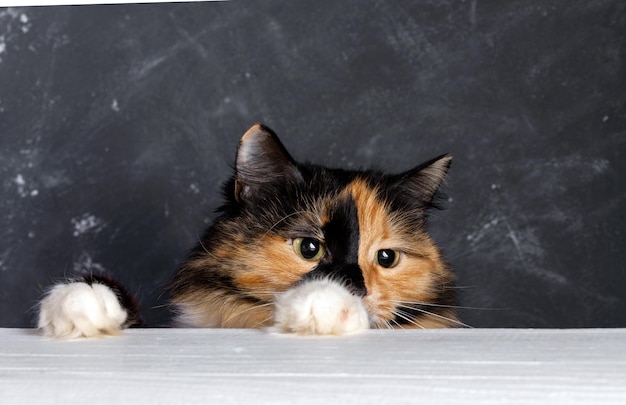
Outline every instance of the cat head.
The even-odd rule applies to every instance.
[[[205,305],[186,312],[209,318],[205,326],[256,326],[252,322],[267,324],[271,318],[271,303],[275,295],[309,279],[330,278],[340,281],[355,295],[363,299],[372,327],[404,326],[415,327],[447,326],[454,322],[453,276],[426,230],[426,216],[453,160],[449,155],[442,155],[403,173],[389,175],[378,171],[333,169],[295,161],[274,133],[259,123],[245,133],[238,148],[234,176],[224,187],[226,203],[220,210],[222,214],[209,229],[175,283],[175,301],[182,306],[204,299]],[[235,308],[230,312],[223,303],[230,294]],[[250,309],[242,312],[244,300]]]

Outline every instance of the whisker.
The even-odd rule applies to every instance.
[[[254,296],[263,297],[267,297],[268,299],[272,299],[278,294],[280,294],[280,292],[272,291],[268,290],[266,291],[258,290],[254,290]],[[231,288],[227,290],[237,293],[240,295],[247,296],[247,294],[246,293],[236,289],[236,286],[235,288]]]
[[[377,329],[393,329],[393,328],[388,320],[384,319],[380,319],[380,320],[376,322],[376,325]]]
[[[394,319],[389,320],[391,321],[386,321],[387,324],[389,329],[395,329],[391,322],[395,323],[397,327],[401,328],[399,329],[404,329],[403,325],[399,323],[399,322]]]
[[[410,301],[390,300],[392,303],[404,306],[411,305],[418,305],[435,307],[450,308],[457,309],[480,310],[492,310],[496,311],[501,310],[507,310],[507,308],[494,308],[476,307],[466,306],[448,305],[431,303],[416,301]]]
[[[310,211],[306,211],[302,210],[300,211],[296,211],[292,213],[285,216],[272,225],[264,234],[263,236],[267,236],[272,230],[282,222],[295,215],[308,213]]]
[[[255,324],[254,327],[258,327],[264,324],[268,321],[272,319],[273,318],[273,314],[263,319]]]
[[[473,327],[455,319],[443,316],[430,311],[425,310],[415,307],[408,306],[404,306],[404,307],[432,316],[443,319],[464,327],[473,329]]]
[[[455,285],[451,286],[447,285],[443,287],[446,289],[456,289],[460,290],[467,289],[472,289],[477,287],[472,285],[466,286],[457,286]]]
[[[205,245],[203,244],[202,239],[198,233],[197,235],[197,239],[204,252],[211,256],[211,257],[215,259],[219,259],[219,258],[209,251]]]
[[[417,326],[422,329],[425,329],[425,327],[417,322],[416,320],[410,318],[408,313],[405,312],[397,309],[392,311],[392,314],[398,317],[403,319],[413,325]],[[401,326],[398,322],[394,320],[397,325],[401,327]]]
[[[256,309],[274,305],[273,301],[268,303],[260,304],[251,306],[243,310],[236,313],[231,314],[228,318],[224,319],[223,323],[226,323],[232,319],[232,318],[241,316],[243,314],[252,310],[256,310]]]
[[[389,322],[386,320],[380,320],[375,323],[376,329],[382,330],[385,329],[393,329]]]

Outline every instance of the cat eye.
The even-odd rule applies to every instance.
[[[376,262],[382,267],[387,268],[391,268],[396,266],[400,260],[401,252],[396,251],[391,249],[382,249],[377,252]]]
[[[292,240],[292,244],[294,252],[301,258],[308,261],[318,261],[323,257],[325,253],[325,249],[323,243],[316,239],[308,237],[300,237]]]

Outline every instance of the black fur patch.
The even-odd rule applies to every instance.
[[[309,279],[321,277],[329,277],[342,283],[356,295],[365,296],[367,292],[361,268],[358,264],[358,256],[360,233],[357,214],[357,209],[353,199],[349,198],[339,203],[332,213],[330,220],[323,229],[326,243],[327,257],[311,272],[306,275],[304,279]]]

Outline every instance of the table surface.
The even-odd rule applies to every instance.
[[[553,404],[626,403],[626,329],[535,330],[515,329],[476,329],[369,331],[342,337],[306,337],[275,334],[260,330],[222,329],[138,329],[126,331],[123,336],[100,339],[73,341],[50,341],[31,329],[0,329],[0,404],[23,403],[220,403],[318,403],[391,404],[410,403]]]

